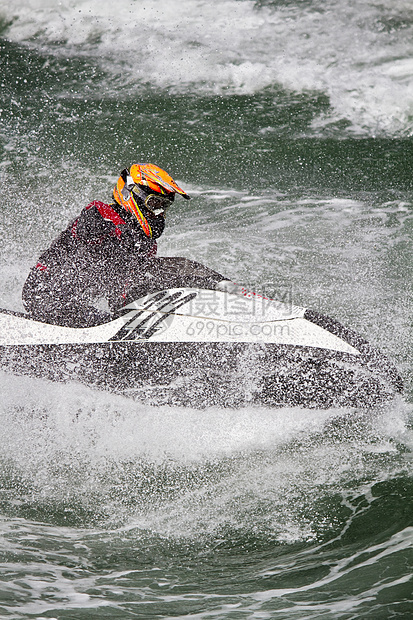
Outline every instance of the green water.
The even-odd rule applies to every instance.
[[[21,311],[20,291],[30,267],[61,229],[92,199],[109,200],[119,171],[134,161],[154,161],[169,171],[193,198],[176,202],[159,245],[160,255],[180,255],[205,263],[255,290],[277,295],[291,289],[294,302],[335,317],[361,334],[393,360],[406,382],[404,395],[396,401],[375,411],[245,408],[240,410],[155,407],[72,383],[58,385],[44,380],[1,373],[0,506],[0,616],[6,618],[85,618],[296,619],[410,618],[412,614],[412,449],[413,353],[411,332],[413,230],[411,52],[413,13],[403,2],[249,2],[120,2],[115,14],[108,2],[72,0],[63,7],[39,1],[28,11],[24,2],[1,3],[0,92],[1,306]]]

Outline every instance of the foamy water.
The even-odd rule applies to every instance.
[[[214,408],[201,411],[189,408],[147,407],[123,397],[92,390],[84,386],[56,384],[42,380],[1,374],[2,396],[0,419],[3,431],[0,444],[2,466],[1,478],[12,480],[14,502],[29,502],[43,512],[50,506],[70,506],[76,513],[86,508],[104,525],[123,523],[127,529],[136,527],[170,537],[214,536],[223,527],[247,528],[252,526],[281,541],[311,540],[332,523],[321,523],[311,507],[328,491],[341,493],[357,469],[359,478],[386,479],[394,468],[400,475],[401,464],[395,442],[411,448],[413,439],[407,424],[411,409],[402,401],[370,415],[348,410],[269,409],[248,407],[235,411]],[[386,458],[384,467],[377,461],[369,456],[379,454]],[[314,518],[299,519],[304,507]],[[255,512],[261,501],[266,507],[259,513]],[[234,501],[239,507],[234,514]]]
[[[287,290],[295,304],[315,309],[351,327],[388,355],[405,380],[405,393],[387,406],[370,411],[245,407],[238,410],[155,407],[70,381],[63,385],[36,378],[0,373],[0,511],[1,552],[0,607],[10,618],[59,617],[88,620],[92,617],[213,619],[298,618],[411,617],[410,555],[411,547],[413,349],[411,337],[412,295],[412,61],[412,6],[400,0],[322,0],[126,1],[0,1],[1,44],[0,163],[1,220],[0,306],[21,311],[21,286],[39,255],[91,199],[109,201],[119,171],[134,161],[152,161],[167,169],[192,196],[192,201],[176,200],[158,247],[162,256],[185,256],[205,264],[253,290],[282,298]]]
[[[227,0],[210,2],[155,0],[144,2],[118,1],[115,10],[110,2],[72,0],[63,4],[41,0],[29,3],[17,0],[11,4],[0,1],[0,14],[7,24],[6,36],[52,54],[93,56],[114,78],[114,82],[105,81],[104,88],[113,92],[113,96],[122,96],[122,92],[148,84],[185,93],[252,94],[269,87],[278,87],[297,92],[318,91],[328,96],[332,110],[314,119],[313,128],[315,132],[340,120],[349,122],[349,131],[358,133],[410,135],[412,131],[413,93],[413,11],[409,0],[364,1],[358,2],[333,0],[299,4]]]

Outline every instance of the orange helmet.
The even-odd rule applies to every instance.
[[[133,214],[137,218],[145,233],[149,238],[153,235],[149,224],[138,205],[144,203],[147,207],[155,215],[159,214],[150,208],[150,200],[156,198],[161,201],[164,196],[166,203],[170,204],[174,200],[175,192],[187,199],[191,198],[175,182],[170,175],[156,165],[148,163],[136,163],[131,166],[130,170],[124,169],[121,174],[114,189],[113,196],[116,202]],[[159,209],[158,212],[162,212],[166,209]]]

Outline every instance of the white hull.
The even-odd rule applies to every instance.
[[[286,404],[312,406],[369,406],[390,397],[402,387],[397,372],[385,357],[371,348],[368,343],[333,320],[304,309],[253,295],[242,297],[224,292],[200,289],[178,288],[150,294],[124,307],[121,316],[106,324],[88,328],[71,328],[34,321],[24,314],[0,311],[0,347],[2,367],[16,372],[46,377],[56,380],[78,380],[118,392],[137,396],[149,402],[160,402],[206,406],[212,404],[235,406],[250,402],[264,403],[276,406]]]

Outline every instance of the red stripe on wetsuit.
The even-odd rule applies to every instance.
[[[115,230],[110,233],[113,237],[114,235],[118,238],[122,237],[121,236],[121,230],[119,226],[127,224],[121,217],[111,206],[100,201],[94,201],[86,207],[86,211],[95,206],[104,220],[112,222],[115,226]],[[78,218],[72,223],[71,233],[72,237],[76,239],[76,231],[78,222]],[[98,244],[102,242],[107,235],[103,235],[98,239],[93,241],[90,243]]]

